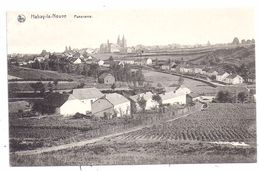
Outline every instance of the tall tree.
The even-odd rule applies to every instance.
[[[137,102],[140,107],[141,108],[144,113],[145,111],[147,101],[143,98],[145,97],[138,97]]]

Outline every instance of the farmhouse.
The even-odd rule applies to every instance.
[[[218,74],[218,72],[213,69],[209,69],[205,74],[210,77],[215,76],[219,75]]]
[[[116,93],[112,93],[110,94],[106,94],[105,97],[109,102],[113,104],[113,108],[115,113],[117,117],[121,117],[125,115],[128,116],[131,114],[131,110],[130,106],[131,108],[130,101],[128,99],[121,95]]]
[[[153,108],[158,106],[158,103],[152,99],[153,95],[153,93],[149,92],[145,92],[147,93],[143,93],[136,95],[128,97],[134,102],[137,108],[137,111],[140,111],[141,109],[141,108],[138,103],[138,99],[143,97],[146,101],[146,105],[145,110],[151,110]]]
[[[103,66],[104,65],[104,61],[103,60],[99,60],[98,63],[99,66]]]
[[[92,103],[92,114],[95,116],[100,117],[104,117],[111,118],[112,114],[114,114],[114,107],[112,103],[110,101],[105,98],[101,98]]]
[[[193,70],[194,73],[197,74],[203,74],[203,69],[198,67],[194,67]]]
[[[234,74],[233,74],[229,75],[229,76],[225,78],[224,82],[228,84],[240,84],[244,82],[244,80],[241,76]]]
[[[94,88],[87,88],[77,89],[73,89],[72,95],[77,99],[84,103],[86,106],[87,104],[87,111],[91,111],[91,104],[96,100],[102,97],[103,96],[105,95],[98,90],[99,89],[92,87]]]
[[[36,57],[35,56],[34,61],[43,62],[46,58],[41,56],[40,57]]]
[[[98,81],[99,83],[111,85],[115,83],[115,78],[112,74],[108,73],[104,73],[100,75],[98,79]]]
[[[78,99],[72,95],[69,95],[68,99],[57,109],[59,109],[59,113],[64,116],[71,116],[76,114],[77,113],[86,114],[89,110],[89,106]]]
[[[173,92],[167,92],[169,93],[160,94],[160,96],[162,100],[162,104],[171,104],[169,105],[178,104],[186,104],[186,94],[177,94]]]
[[[247,82],[250,83],[255,83],[255,74],[251,74],[253,73],[249,74],[248,79],[247,77]]]
[[[192,68],[188,66],[180,66],[179,71],[182,73],[193,73],[193,68]]]
[[[82,62],[82,61],[79,57],[75,58],[74,57],[70,57],[67,59],[71,62],[69,63],[76,64],[81,64]]]
[[[72,95],[70,94],[52,93],[45,97],[44,102],[43,104],[46,111],[53,113],[60,114],[64,116],[71,116],[76,114],[77,113],[86,114],[86,113],[88,110],[88,105],[85,104],[81,101],[77,99]]]
[[[149,57],[146,61],[146,65],[152,65],[152,59],[150,58]]]
[[[222,71],[219,73],[218,74],[216,77],[216,80],[221,82],[225,82],[223,81],[231,74],[226,73],[228,72]]]
[[[163,64],[165,65],[161,65],[161,69],[164,70],[170,70],[170,65]]]

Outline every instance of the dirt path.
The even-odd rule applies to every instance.
[[[12,154],[23,155],[28,155],[39,154],[43,153],[50,152],[67,149],[77,147],[85,146],[85,145],[94,143],[110,138],[124,134],[140,130],[144,128],[148,128],[153,126],[155,124],[153,124],[149,125],[141,126],[124,131],[117,133],[110,134],[108,135],[95,138],[88,140],[84,140],[79,142],[75,142],[68,144],[61,145],[50,147],[41,148],[33,150],[21,151],[15,152]],[[198,111],[194,111],[194,112],[189,113],[172,119],[161,122],[160,124],[167,122],[170,122],[181,118],[186,117]]]

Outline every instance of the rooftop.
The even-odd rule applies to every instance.
[[[76,98],[80,100],[87,99],[95,98],[99,98],[103,96],[104,94],[100,92],[101,91],[94,87],[92,88],[85,88],[77,89],[73,89],[72,95]]]

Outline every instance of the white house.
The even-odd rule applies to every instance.
[[[99,66],[103,66],[104,65],[104,61],[103,60],[99,60],[98,63]]]
[[[138,104],[138,99],[143,97],[146,101],[146,105],[145,110],[151,110],[153,108],[158,106],[158,103],[152,99],[153,95],[153,93],[149,92],[145,92],[147,93],[143,93],[136,95],[128,97],[136,104],[137,110],[137,111],[141,110],[140,106]]]
[[[203,72],[202,68],[195,67],[194,69],[193,67],[193,72],[196,74],[203,74]]]
[[[226,72],[222,72],[220,73],[216,76],[216,80],[221,82],[225,82],[224,81],[230,74]]]
[[[86,106],[87,104],[87,111],[91,111],[91,104],[96,100],[102,97],[103,96],[105,95],[102,93],[97,89],[93,87],[94,88],[85,88],[77,89],[73,89],[72,95],[77,99],[84,103]]]
[[[146,61],[146,65],[152,65],[152,59],[150,58],[149,57]]]
[[[162,104],[171,104],[169,105],[178,104],[186,104],[186,94],[179,94],[172,92],[167,92],[169,93],[160,94],[160,96],[162,100]]]
[[[244,80],[241,76],[234,74],[233,74],[229,75],[229,76],[225,78],[224,82],[228,84],[241,84],[245,81]]]
[[[130,115],[131,113],[131,107],[130,100],[129,100],[123,96],[119,94],[115,93],[110,93],[112,94],[106,94],[105,97],[109,102],[113,104],[114,111],[117,117],[121,117],[125,115]]]
[[[185,66],[180,66],[180,68],[179,69],[181,73],[193,73],[193,68],[192,68]]]
[[[64,116],[72,116],[76,114],[76,113],[87,114],[85,113],[89,111],[89,106],[73,96],[74,95],[70,95],[68,98],[68,100],[63,104],[59,107],[59,113]]]

